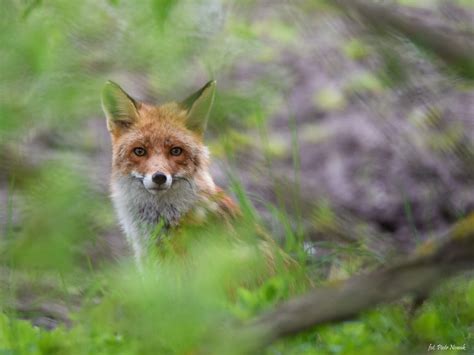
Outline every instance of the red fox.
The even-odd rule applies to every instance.
[[[157,106],[144,103],[134,99],[115,83],[108,81],[103,88],[102,97],[102,106],[107,119],[107,126],[111,136],[113,152],[111,187],[113,203],[121,225],[137,259],[141,258],[152,233],[161,222],[168,228],[176,227],[190,218],[194,220],[205,218],[207,213],[216,213],[225,217],[236,216],[239,210],[235,202],[214,183],[209,171],[209,151],[202,141],[208,117],[214,101],[216,82],[211,80],[199,90],[181,102],[172,102]]]

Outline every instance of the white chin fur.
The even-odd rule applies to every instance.
[[[172,224],[184,214],[193,206],[197,199],[197,191],[196,186],[193,181],[175,181],[175,184],[171,184],[171,177],[166,184],[167,189],[157,190],[152,189],[159,186],[151,181],[151,176],[147,186],[147,176],[142,179],[130,176],[123,176],[112,181],[112,198],[121,220],[126,220],[134,224],[142,222],[152,223],[158,223],[158,217],[162,217],[168,222]],[[127,231],[128,228],[123,228]]]
[[[140,181],[145,178],[135,176],[122,176],[112,180],[112,197],[119,220],[137,259],[140,260],[148,244],[155,227],[163,219],[168,225],[176,225],[181,217],[189,211],[198,199],[196,184],[192,181],[176,181],[172,187],[166,190],[149,190],[144,187],[144,182]]]

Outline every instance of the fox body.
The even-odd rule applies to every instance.
[[[152,234],[159,224],[168,229],[182,224],[189,220],[202,220],[210,213],[226,216],[233,216],[238,210],[235,204],[214,182],[209,171],[209,152],[203,141],[203,136],[207,120],[214,99],[215,82],[211,81],[198,91],[180,103],[174,102],[156,106],[140,102],[132,98],[115,83],[107,82],[102,93],[102,104],[107,120],[107,126],[111,136],[113,152],[111,186],[113,203],[121,225],[137,259],[141,258]]]

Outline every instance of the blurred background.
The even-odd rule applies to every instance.
[[[130,252],[116,221],[108,195],[111,154],[110,141],[100,103],[100,92],[106,80],[116,81],[134,98],[156,104],[184,98],[212,78],[217,80],[218,90],[206,137],[213,158],[212,171],[217,183],[231,192],[290,254],[296,256],[317,284],[343,278],[413,252],[422,241],[441,235],[454,223],[474,210],[474,3],[469,0],[338,1],[166,0],[124,1],[3,0],[0,5],[0,222],[1,286],[0,348],[25,353],[188,353],[206,336],[189,325],[183,337],[182,320],[213,325],[223,312],[243,320],[305,288],[292,288],[287,276],[274,276],[256,288],[241,287],[223,310],[213,287],[196,293],[215,265],[204,262],[201,272],[184,292],[172,282],[178,273],[188,273],[167,263],[165,280],[149,280],[147,292],[140,294],[137,276],[128,275]],[[462,343],[473,342],[474,310],[474,282],[464,279],[443,290],[409,325],[403,303],[366,316],[363,320],[310,334],[269,348],[268,354],[371,353],[423,350],[428,343]],[[234,254],[216,251],[223,259],[217,262],[233,270]],[[156,326],[165,334],[150,343],[145,335]],[[182,309],[190,311],[162,318],[161,309]],[[131,332],[134,322],[148,325],[147,330]],[[115,328],[118,316],[127,326]],[[114,288],[125,283],[133,291]],[[460,296],[448,303],[448,294]]]

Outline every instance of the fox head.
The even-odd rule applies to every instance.
[[[102,97],[102,106],[107,119],[107,126],[111,135],[113,151],[113,177],[126,177],[140,182],[147,191],[152,194],[162,194],[175,186],[179,185],[180,181],[196,183],[195,179],[201,179],[203,184],[210,179],[207,172],[208,166],[208,151],[203,142],[203,137],[208,117],[214,101],[216,82],[211,80],[199,90],[180,102],[172,102],[157,106],[144,103],[134,99],[115,83],[108,81],[103,88]]]

